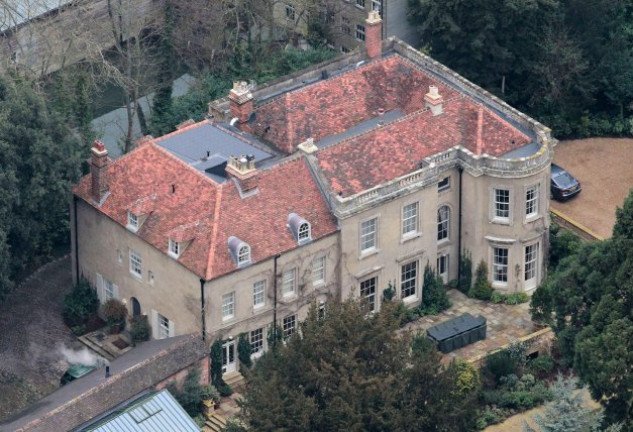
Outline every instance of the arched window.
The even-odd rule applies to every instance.
[[[438,209],[438,223],[437,240],[440,241],[446,239],[448,239],[449,235],[450,211],[449,206],[443,206]]]
[[[239,248],[238,255],[238,265],[242,265],[250,262],[251,261],[250,252],[250,248],[248,245],[244,245]]]
[[[305,222],[301,224],[300,225],[298,231],[298,242],[301,243],[305,241],[307,241],[311,239],[311,233],[310,224],[306,222]]]

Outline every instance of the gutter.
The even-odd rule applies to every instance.
[[[73,283],[78,283],[80,278],[79,271],[79,256],[78,235],[78,231],[77,208],[77,203],[78,199],[76,195],[73,194],[73,203],[74,225],[74,246],[75,251],[74,256],[75,271],[76,279]]]
[[[200,289],[201,307],[201,311],[202,333],[202,341],[206,343],[206,320],[205,295],[204,290],[205,280],[201,278],[200,279]]]
[[[458,220],[458,282],[458,286],[461,279],[462,274],[462,200],[463,194],[462,190],[463,180],[462,182],[463,172],[463,167],[458,165],[459,179],[459,185]]]

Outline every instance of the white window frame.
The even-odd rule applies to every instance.
[[[498,223],[509,224],[511,220],[512,216],[512,190],[509,188],[497,187],[492,189],[491,197],[492,201],[492,221]],[[504,192],[507,193],[507,202],[502,201],[500,194]],[[503,207],[507,206],[507,208]]]
[[[142,278],[142,259],[140,254],[133,249],[129,249],[129,270],[132,275],[137,278]]]
[[[242,244],[238,249],[237,253],[237,257],[238,267],[243,266],[250,263],[251,261],[251,251],[250,246],[246,244]]]
[[[355,5],[360,8],[364,9],[366,6],[366,0],[355,0]]]
[[[249,340],[251,348],[251,356],[260,356],[264,349],[264,341],[265,329],[262,327],[249,332]]]
[[[108,300],[115,299],[117,298],[116,293],[116,288],[115,284],[111,281],[105,278],[103,278],[103,289],[104,299],[107,303]]]
[[[371,0],[371,10],[374,11],[378,11],[381,15],[382,13],[382,0]]]
[[[526,220],[537,218],[539,214],[540,184],[536,184],[526,187],[525,192],[525,216]]]
[[[539,248],[539,242],[524,246],[524,254],[523,252],[524,260],[524,275],[523,279],[524,283],[534,281],[535,285],[526,287],[527,290],[532,289],[536,287],[536,282],[538,279],[538,270]]]
[[[296,313],[283,318],[282,323],[282,333],[284,341],[288,340],[296,330]]]
[[[156,311],[157,339],[163,339],[168,338],[173,336],[173,326],[171,322],[168,318],[157,312]]]
[[[222,295],[222,321],[226,321],[231,319],[235,317],[235,291]]]
[[[369,306],[369,312],[374,312],[376,309],[376,293],[378,282],[378,276],[374,276],[365,279],[360,282],[359,289],[360,297],[366,301]]]
[[[419,202],[417,201],[404,205],[402,208],[402,235],[403,239],[412,237],[417,235],[419,231]]]
[[[405,301],[410,300],[416,298],[418,290],[419,274],[419,264],[418,260],[414,260],[401,265],[400,272],[400,298]],[[405,274],[405,272],[410,273],[412,268],[415,270],[415,274],[412,278],[410,275]]]
[[[361,221],[359,229],[360,235],[360,248],[361,254],[364,254],[373,251],[377,249],[378,217],[375,217]]]
[[[507,286],[508,282],[509,276],[510,249],[508,247],[496,246],[492,246],[492,281],[495,286]],[[505,251],[505,255],[504,253],[497,253],[501,251]]]
[[[438,208],[437,213],[437,242],[448,241],[450,238],[450,216],[451,210],[448,205],[443,205]],[[442,211],[445,210],[445,213]]]
[[[135,232],[138,230],[139,226],[139,217],[130,211],[128,211],[127,214],[127,224],[126,226],[130,231]]]
[[[168,251],[170,256],[174,258],[179,258],[180,255],[182,251],[182,246],[180,242],[173,241],[170,237],[169,242],[169,247]]]
[[[365,41],[366,37],[366,27],[360,24],[356,24],[355,29],[355,38],[360,41]]]
[[[265,306],[265,301],[266,279],[261,280],[257,281],[253,284],[253,308],[259,308]]]
[[[299,225],[297,233],[298,241],[299,244],[302,244],[311,240],[311,227],[309,223],[308,222],[304,222]]]
[[[296,295],[296,282],[297,268],[290,268],[292,269],[285,270],[282,275],[282,297],[288,297]]]
[[[447,176],[438,182],[438,192],[442,192],[450,189],[451,187],[451,185],[450,180],[451,180],[450,176]]]
[[[447,253],[442,253],[438,255],[437,260],[436,266],[438,275],[441,277],[445,284],[448,282],[449,269],[450,263],[450,255]]]
[[[312,281],[313,286],[317,286],[324,285],[326,281],[326,256],[325,255],[314,258],[311,265]]]
[[[285,7],[285,15],[287,20],[291,21],[295,21],[296,19],[295,7],[292,5],[286,4]]]

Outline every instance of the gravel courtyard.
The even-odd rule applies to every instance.
[[[38,270],[20,286],[14,290],[0,306],[0,421],[56,389],[59,385],[59,379],[68,365],[59,347],[79,349],[81,345],[63,322],[61,316],[64,295],[71,290],[70,260],[68,256],[47,264]]]
[[[583,189],[578,196],[566,202],[562,203],[551,201],[551,207],[563,213],[567,216],[605,238],[610,237],[615,220],[615,208],[622,205],[623,201],[633,186],[633,139],[621,138],[590,138],[590,139],[562,141],[555,148],[554,162],[567,170],[580,181]]]

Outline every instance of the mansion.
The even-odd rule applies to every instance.
[[[549,223],[549,170],[555,142],[549,129],[396,38],[381,40],[381,16],[372,11],[365,23],[365,51],[345,55],[262,86],[237,81],[226,98],[211,102],[206,120],[183,124],[174,132],[159,138],[144,137],[132,152],[112,161],[102,143],[96,141],[92,149],[91,172],[76,185],[71,211],[73,273],[75,280],[82,275],[96,287],[101,301],[116,297],[127,304],[130,315],[148,314],[154,339],[198,332],[209,343],[218,338],[224,339],[224,372],[237,370],[236,336],[247,333],[254,357],[267,348],[267,331],[274,321],[288,337],[312,307],[323,308],[327,302],[362,297],[373,311],[380,309],[383,291],[390,285],[405,304],[416,307],[423,297],[422,278],[424,267],[429,263],[446,282],[458,278],[460,252],[468,250],[474,266],[485,261],[493,287],[503,293],[533,291],[544,277]]]

